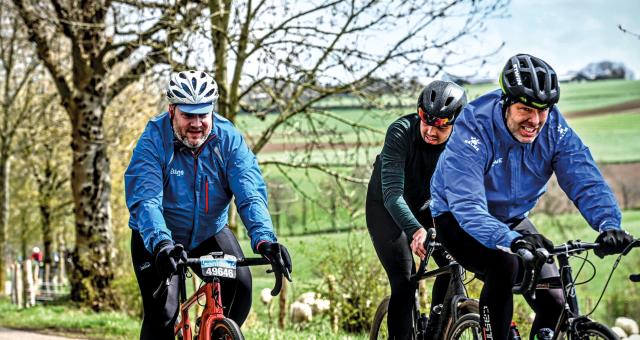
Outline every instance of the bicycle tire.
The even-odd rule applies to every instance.
[[[462,316],[455,322],[452,328],[447,337],[447,340],[482,340],[482,331],[479,314],[474,313],[470,313]]]
[[[479,314],[479,301],[475,299],[468,299],[461,303],[457,306],[459,315],[464,315],[473,313],[478,314]]]
[[[587,322],[582,322],[576,325],[576,330],[575,335],[571,337],[571,340],[594,339],[619,340],[619,337],[607,326],[598,322],[592,321],[585,321]]]
[[[388,308],[390,296],[386,296],[381,302],[378,306],[372,324],[369,335],[369,340],[388,339],[387,320]]]
[[[451,315],[444,325],[442,325],[441,338],[447,339],[449,334],[451,334],[456,321],[465,315],[470,314],[479,314],[479,301],[475,299],[467,299],[457,305],[457,311],[456,315],[457,319],[454,319],[454,315]]]
[[[211,330],[210,340],[244,340],[244,337],[239,327],[236,322],[229,318],[225,318],[215,322]]]

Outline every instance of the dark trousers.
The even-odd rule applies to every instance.
[[[412,339],[412,309],[416,302],[415,298],[416,284],[410,281],[410,276],[415,270],[415,265],[410,247],[410,243],[406,235],[394,221],[382,203],[375,200],[370,200],[368,195],[366,206],[366,223],[376,252],[389,279],[391,294],[388,308],[387,323],[390,339]],[[443,303],[448,285],[449,275],[440,275],[435,280],[432,292],[432,306]],[[442,253],[434,253],[433,258],[439,266],[449,263]]]
[[[141,236],[138,231],[132,231],[131,246],[132,260],[136,276],[142,297],[144,313],[140,336],[140,340],[151,340],[174,339],[174,327],[178,314],[179,303],[178,298],[178,275],[173,275],[167,293],[157,299],[153,299],[153,293],[163,280],[158,274],[155,268],[153,255],[146,250]],[[240,325],[245,321],[251,307],[252,278],[248,267],[237,267],[237,279],[231,280],[222,279],[221,284],[222,288],[222,301],[226,308],[224,314]],[[222,251],[226,254],[230,254],[240,258],[245,258],[236,238],[228,228],[224,228],[221,232],[203,242],[194,249],[188,252],[190,257],[198,257],[216,251]]]
[[[507,339],[513,312],[513,299],[512,288],[519,280],[522,275],[522,270],[520,262],[517,256],[500,250],[488,249],[463,230],[451,213],[445,213],[435,218],[435,222],[438,238],[448,251],[465,269],[477,274],[484,282],[480,298],[480,304],[481,320],[489,320],[489,325],[483,322],[483,330],[495,340]],[[525,295],[525,299],[536,313],[530,337],[531,340],[539,329],[546,327],[553,329],[562,310],[564,299],[561,289],[536,290],[536,300],[532,299],[530,295]],[[526,218],[511,225],[511,229],[524,234],[537,232],[534,225]],[[543,278],[558,276],[558,270],[556,264],[545,264],[539,277]]]

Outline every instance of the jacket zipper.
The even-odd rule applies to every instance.
[[[208,183],[208,179],[209,178],[205,177],[205,213],[208,213],[208,204],[209,200]]]

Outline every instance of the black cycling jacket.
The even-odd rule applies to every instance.
[[[431,225],[431,215],[428,209],[420,215],[419,210],[430,197],[430,181],[439,157],[446,144],[434,145],[427,144],[420,135],[420,117],[416,114],[410,114],[400,118],[390,125],[387,131],[382,151],[376,158],[372,175],[370,180],[368,193],[370,202],[378,202],[386,208],[397,225],[404,230],[408,237],[412,237],[413,233],[421,227]]]

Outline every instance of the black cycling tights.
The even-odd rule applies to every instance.
[[[410,274],[415,271],[415,267],[407,236],[395,223],[381,202],[371,201],[368,198],[366,206],[366,220],[368,229],[377,254],[387,274],[390,283],[391,293],[388,309],[387,322],[390,339],[411,339],[413,326],[412,313],[412,307],[415,303],[416,285],[410,281]],[[440,275],[435,280],[432,293],[432,306],[442,303],[448,286],[449,275]],[[448,262],[441,253],[434,253],[433,258],[440,267]]]
[[[173,276],[170,288],[166,295],[157,300],[153,299],[153,293],[161,281],[155,269],[153,255],[146,250],[141,237],[138,231],[132,231],[131,244],[132,262],[143,300],[144,315],[140,335],[140,340],[153,340],[174,339],[173,328],[178,315],[178,275]],[[237,280],[222,280],[222,300],[225,305],[225,315],[240,325],[246,320],[251,306],[251,299],[252,283],[251,274],[248,267],[237,267]],[[215,251],[222,251],[240,258],[244,256],[236,238],[226,226],[221,232],[206,240],[188,253],[190,257],[197,257]]]
[[[480,298],[480,304],[481,320],[489,320],[489,327],[482,321],[485,339],[501,340],[507,339],[513,312],[513,299],[512,288],[521,276],[521,267],[518,257],[503,251],[486,248],[461,228],[451,213],[446,213],[435,218],[436,229],[439,240],[456,260],[466,269],[477,274],[484,282]],[[524,297],[536,314],[530,335],[531,340],[539,329],[546,327],[553,329],[561,313],[564,299],[560,289],[538,290],[533,301],[529,295]],[[516,222],[512,229],[522,233],[537,233],[536,229],[528,219]],[[558,275],[558,268],[552,264],[545,264],[539,277],[544,278]]]

